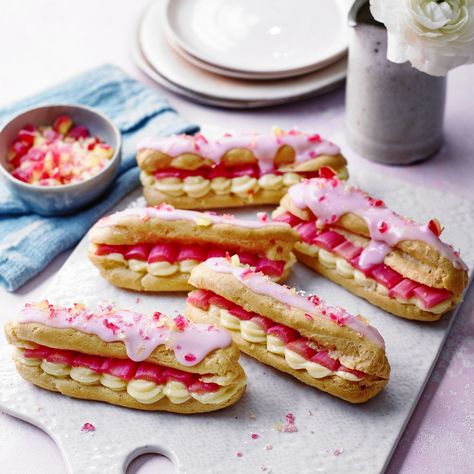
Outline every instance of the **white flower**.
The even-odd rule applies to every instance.
[[[446,75],[449,70],[458,66],[474,62],[474,0],[446,0],[442,1],[428,0],[370,0],[370,6],[372,14],[377,21],[385,24],[388,34],[387,58],[391,61],[398,63],[409,61],[416,68],[429,74],[437,76]]]

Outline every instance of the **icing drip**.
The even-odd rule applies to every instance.
[[[202,263],[217,272],[231,274],[243,284],[256,293],[265,295],[275,299],[289,306],[292,306],[300,309],[311,315],[330,320],[341,326],[345,326],[365,336],[379,346],[384,347],[384,341],[382,337],[376,329],[350,314],[342,308],[329,305],[315,296],[308,298],[286,287],[273,282],[267,277],[259,273],[255,273],[244,267],[234,266],[225,259],[219,258],[212,258]]]
[[[173,320],[157,312],[153,317],[126,310],[118,310],[111,306],[102,307],[95,311],[87,310],[83,305],[77,304],[70,308],[54,306],[45,301],[33,305],[26,305],[20,314],[18,320],[22,323],[39,323],[48,326],[63,329],[72,328],[82,332],[95,335],[105,342],[115,342],[119,341],[125,344],[127,354],[130,359],[136,362],[146,360],[156,348],[163,344],[173,349],[175,356],[179,363],[185,366],[192,366],[198,364],[211,352],[216,349],[228,347],[231,343],[231,338],[225,330],[202,324],[187,323],[181,315]]]
[[[312,159],[322,154],[331,155],[338,155],[340,151],[339,147],[329,141],[322,139],[317,135],[310,135],[293,129],[287,132],[277,129],[273,134],[242,134],[236,135],[226,134],[218,140],[207,140],[201,133],[193,136],[185,135],[177,135],[161,138],[146,138],[138,143],[138,149],[154,149],[173,157],[188,153],[197,154],[218,163],[224,154],[231,149],[242,148],[251,150],[258,161],[261,171],[266,172],[274,169],[274,158],[279,148],[285,145],[292,146],[296,154],[296,162],[304,162]]]
[[[376,240],[371,240],[368,246],[362,251],[359,259],[359,263],[360,267],[364,268],[368,268],[379,263],[382,263],[385,257],[391,251],[391,247],[387,244],[383,242]]]
[[[288,192],[293,204],[300,209],[309,208],[316,217],[316,225],[321,228],[332,225],[345,214],[352,213],[363,219],[367,224],[372,242],[361,254],[361,259],[365,266],[381,263],[390,250],[402,241],[422,241],[439,252],[443,256],[452,262],[455,268],[467,269],[465,264],[451,246],[444,243],[429,229],[428,225],[422,226],[389,210],[381,201],[375,200],[359,189],[348,185],[335,178],[328,179],[314,178],[292,186]]]
[[[105,217],[98,221],[96,226],[102,227],[119,224],[125,219],[132,217],[136,217],[145,220],[153,218],[168,221],[184,220],[196,222],[197,225],[206,226],[214,224],[224,224],[237,226],[247,228],[261,228],[270,226],[289,227],[287,223],[271,222],[265,222],[258,220],[249,220],[237,219],[232,214],[218,215],[203,212],[182,210],[176,209],[172,206],[167,204],[163,204],[155,208],[154,207],[138,208],[128,208]]]

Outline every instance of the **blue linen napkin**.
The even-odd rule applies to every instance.
[[[117,67],[110,65],[105,65],[89,71],[66,82],[0,110],[0,126],[22,110],[41,105],[57,103],[77,103],[95,108],[109,117],[121,130],[123,139],[122,160],[119,175],[111,189],[92,207],[72,215],[63,217],[43,217],[32,213],[0,183],[0,282],[8,291],[14,291],[46,267],[55,256],[76,244],[100,216],[108,210],[139,184],[139,171],[136,165],[135,154],[137,141],[146,136],[168,135],[175,133],[195,133],[199,128],[180,118],[163,97],[128,76]]]

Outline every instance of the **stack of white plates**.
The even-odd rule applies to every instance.
[[[347,62],[346,57],[348,40],[347,13],[351,0],[157,0],[146,11],[139,27],[133,54],[135,62],[141,70],[158,83],[177,93],[199,102],[233,108],[247,108],[272,105],[293,101],[319,94],[335,87],[345,79]]]

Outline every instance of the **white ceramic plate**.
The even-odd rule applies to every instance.
[[[132,46],[132,58],[135,64],[141,71],[158,84],[177,94],[182,96],[194,102],[206,104],[220,107],[242,109],[259,107],[268,105],[267,102],[248,102],[224,100],[196,93],[192,91],[185,89],[179,87],[169,81],[154,69],[147,60],[143,54],[137,41],[137,43]]]
[[[279,79],[298,75],[302,75],[313,71],[313,69],[309,68],[298,73],[291,71],[284,72],[276,74],[274,73],[265,73],[257,74],[255,73],[236,70],[219,67],[210,63],[205,62],[189,53],[178,45],[173,38],[167,35],[167,40],[173,50],[181,56],[187,61],[193,65],[210,72],[218,75],[241,79],[252,80],[266,80]],[[167,33],[165,28],[165,34]]]
[[[139,45],[144,58],[160,77],[159,83],[167,88],[170,83],[174,90],[183,95],[194,95],[196,101],[204,98],[202,102],[209,103],[205,98],[210,98],[217,106],[216,102],[230,102],[241,108],[272,105],[293,101],[315,95],[336,86],[345,78],[347,69],[347,61],[345,57],[319,71],[302,76],[285,80],[259,81],[246,81],[228,78],[211,73],[194,66],[184,59],[173,50],[166,39],[163,29],[157,27],[161,22],[166,4],[165,0],[158,0],[148,8],[139,27]],[[137,65],[142,69],[143,60]],[[148,67],[145,74],[151,75]]]
[[[191,3],[187,0],[167,0],[163,24],[168,36],[182,49],[202,62],[230,70],[255,74],[269,74],[274,78],[302,74],[325,66],[344,55],[348,47],[347,0],[300,0],[293,2],[285,0],[195,0]]]
[[[329,84],[323,88],[316,89],[308,94],[275,100],[259,100],[249,101],[229,100],[197,93],[191,90],[185,89],[178,86],[168,80],[154,69],[143,54],[137,41],[132,48],[132,58],[135,64],[141,71],[158,84],[177,94],[182,96],[194,102],[215,106],[234,109],[247,109],[272,106],[280,104],[309,98],[326,92],[335,88],[341,81]]]

